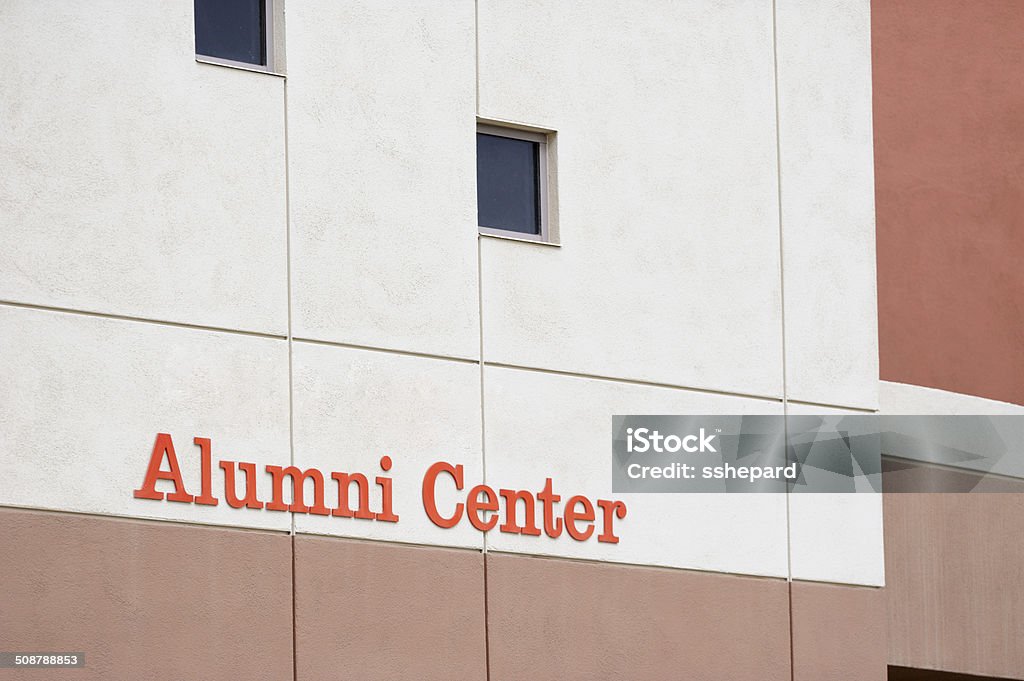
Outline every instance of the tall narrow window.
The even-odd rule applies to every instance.
[[[477,165],[478,225],[481,233],[512,236],[543,241],[548,239],[547,220],[547,140],[545,134],[480,124],[477,135]]]
[[[260,66],[269,66],[269,55],[268,4],[273,0],[194,0],[196,56],[236,63]]]

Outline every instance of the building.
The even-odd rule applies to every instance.
[[[196,2],[7,2],[0,9],[0,164],[0,572],[4,577],[0,646],[4,651],[83,651],[87,665],[59,679],[883,679],[1024,678],[1024,503],[1019,495],[637,495],[615,527],[618,543],[440,526],[423,512],[423,474],[437,460],[462,465],[465,484],[539,491],[550,476],[562,493],[614,501],[606,474],[611,414],[1024,413],[1024,234],[1023,5],[1011,0],[763,0],[650,2],[273,0],[237,3],[243,39],[218,41],[218,13],[203,19],[197,58]],[[204,503],[204,452],[214,490],[223,484],[221,461],[252,463],[260,501],[274,495],[266,465],[366,475],[375,519],[277,511]],[[477,188],[490,158],[518,164],[522,205],[491,205],[505,232],[479,234]],[[138,497],[159,433],[171,437],[192,503]],[[391,479],[395,522],[388,521],[379,479]],[[0,678],[40,678],[36,670],[0,669]],[[466,500],[444,486],[439,507]]]

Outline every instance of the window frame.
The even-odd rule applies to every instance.
[[[550,201],[549,151],[552,133],[539,130],[530,130],[482,121],[478,121],[476,133],[526,141],[538,144],[537,153],[538,160],[537,173],[537,187],[540,230],[539,234],[531,234],[510,230],[483,226],[478,224],[478,234],[483,235],[539,243],[554,244],[549,205]]]
[[[200,54],[196,47],[195,56],[196,62],[223,66],[264,73],[280,75],[276,67],[276,26],[278,22],[277,9],[282,0],[263,0],[263,32],[265,64],[257,64]],[[193,42],[195,42],[195,16],[193,16]]]

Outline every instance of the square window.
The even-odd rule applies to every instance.
[[[269,39],[267,6],[271,0],[194,0],[196,55],[229,62],[268,67]]]
[[[548,235],[547,225],[546,174],[547,139],[544,134],[494,126],[479,125],[477,136],[477,166],[478,224],[481,233],[513,236],[546,242]]]

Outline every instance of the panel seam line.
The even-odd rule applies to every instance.
[[[778,53],[777,0],[772,0],[771,7],[772,48],[773,64],[773,86],[775,117],[775,130],[779,255],[781,343],[782,403],[784,419],[784,441],[788,443],[788,374],[787,360],[784,255],[783,204],[781,152],[781,128],[779,66]],[[786,497],[786,543],[790,677],[795,681],[794,620],[793,611],[792,535],[791,530],[791,490],[787,488]]]
[[[284,186],[286,241],[285,245],[286,265],[287,351],[288,355],[288,420],[290,465],[294,466],[295,460],[294,433],[294,391],[292,305],[291,228],[290,171],[288,109],[288,83],[286,79],[283,83],[284,168]],[[297,613],[296,598],[297,594],[296,573],[295,513],[290,513],[291,581],[291,632],[293,681],[298,679],[297,662]]]

